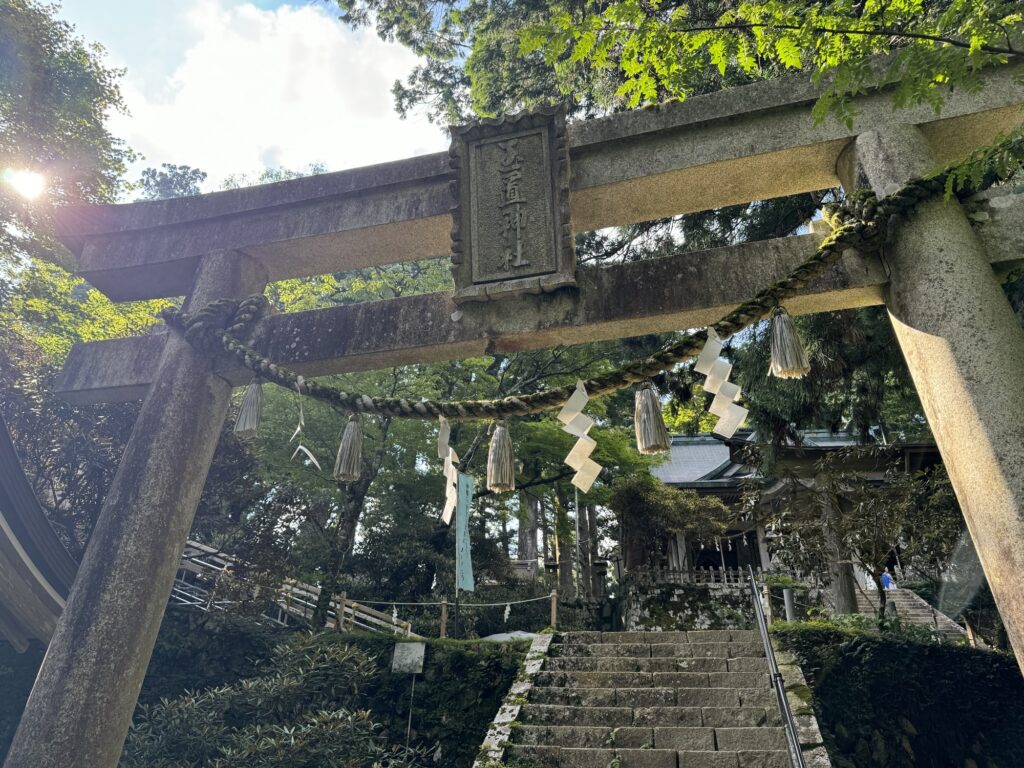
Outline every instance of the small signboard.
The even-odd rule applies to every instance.
[[[391,671],[394,673],[419,674],[423,671],[425,652],[425,643],[413,642],[398,642],[395,646]]]

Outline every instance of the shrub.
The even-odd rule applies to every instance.
[[[1004,654],[921,641],[900,627],[866,628],[853,625],[821,620],[797,624],[773,625],[772,629],[781,646],[797,654],[813,692],[816,713],[835,768],[911,768],[949,766],[1007,767],[1019,765],[1019,745],[1024,737],[1024,681],[1013,657]]]
[[[354,710],[358,695],[378,673],[375,662],[363,652],[351,646],[319,643],[316,635],[298,635],[277,646],[258,676],[196,693],[190,693],[149,706],[143,705],[127,740],[121,765],[125,768],[181,768],[205,764],[212,768],[320,766],[326,763],[341,766],[419,766],[421,753],[388,747],[382,726],[372,720],[368,712]]]

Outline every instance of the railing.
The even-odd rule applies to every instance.
[[[796,725],[786,694],[783,681],[769,636],[767,624],[753,568],[748,566],[749,587],[757,624],[764,647],[769,666],[771,682],[775,692],[787,739],[788,746],[793,768],[806,768],[801,748]]]
[[[675,584],[683,586],[693,585],[722,584],[744,586],[747,581],[747,568],[712,568],[676,569],[643,567],[631,569],[628,576],[638,583],[649,584]],[[816,585],[819,580],[815,574],[792,570],[785,568],[773,567],[769,570],[755,569],[758,575],[773,575],[788,576],[800,583]]]
[[[245,585],[245,580],[237,576],[225,576],[225,566],[237,567],[237,560],[217,550],[195,542],[188,541],[179,572],[192,573],[211,582],[210,588],[190,582],[180,577],[175,580],[171,595],[172,602],[206,611],[226,609],[240,601],[220,598],[216,587],[222,579],[229,578]],[[363,630],[416,638],[410,623],[342,597],[329,602],[327,626],[340,630]],[[263,619],[282,626],[296,619],[306,621],[312,619],[320,594],[320,588],[290,579],[278,588],[269,602],[274,608],[261,614]],[[253,585],[253,598],[257,598],[261,585]]]

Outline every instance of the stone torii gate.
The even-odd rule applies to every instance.
[[[177,200],[59,210],[60,236],[78,259],[78,273],[115,301],[186,295],[186,309],[261,291],[271,281],[452,254],[457,291],[264,318],[251,339],[261,353],[308,376],[640,335],[704,325],[788,272],[816,249],[820,233],[598,268],[575,266],[571,233],[843,185],[886,193],[939,164],[957,160],[1024,121],[1024,89],[1007,66],[985,73],[983,91],[950,93],[941,116],[926,107],[895,111],[884,91],[860,97],[855,127],[811,121],[814,88],[803,75],[733,89],[675,104],[564,126],[557,114],[540,114],[456,131],[452,151],[377,166]],[[177,333],[156,332],[148,336],[75,346],[58,388],[73,403],[145,399],[5,764],[9,768],[100,768],[117,764],[174,577],[234,387],[247,381],[250,373],[192,349]],[[982,200],[986,223],[972,228],[961,204],[937,201],[921,205],[880,258],[851,251],[786,305],[795,314],[886,304],[1014,647],[1024,659],[1024,339],[998,280],[1024,258],[1024,195]]]

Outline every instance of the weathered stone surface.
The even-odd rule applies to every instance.
[[[709,683],[712,687],[741,688],[748,688],[767,687],[769,683],[769,678],[766,670],[764,673],[737,672],[713,673],[709,673]]]
[[[678,688],[676,692],[677,705],[687,707],[701,707],[705,706],[716,707],[740,707],[740,698],[739,693],[736,689],[726,688]]]
[[[617,756],[623,765],[649,766],[716,766],[773,765],[780,755],[788,760],[781,716],[764,672],[646,673],[572,671],[548,671],[539,676],[527,702],[522,708],[514,739],[521,744],[560,748],[555,759],[553,750],[536,759],[539,765],[571,765],[606,767]],[[709,634],[702,632],[651,633],[608,633],[577,636],[559,652],[556,644],[548,664],[628,667],[668,662],[713,665],[738,661],[740,666],[766,667],[765,658],[736,656],[732,650],[750,648],[751,632],[739,630],[733,643],[731,632]],[[683,656],[665,651],[659,657],[592,655],[593,649],[631,649],[673,646],[685,647],[704,646],[720,649],[721,657]],[[544,687],[549,680],[564,686],[568,680],[586,680],[593,686],[622,674],[646,674],[656,687],[630,688],[590,688]],[[717,676],[721,682],[758,683],[758,688],[691,687],[695,681]],[[652,635],[673,642],[653,643],[642,642]],[[808,742],[804,740],[805,750],[819,749],[820,741]],[[714,642],[691,644],[693,638],[714,638]],[[789,674],[793,681],[804,681],[798,670]],[[826,756],[813,768],[828,768]]]
[[[732,752],[692,751],[679,751],[678,756],[678,768],[738,768],[738,757],[736,753]]]
[[[529,761],[541,768],[559,768],[561,748],[559,747],[528,745],[514,745],[508,747],[507,754],[511,757],[524,761]]]
[[[578,271],[579,295],[553,294],[514,297],[500,303],[479,304],[466,308],[457,322],[452,319],[457,308],[448,292],[270,316],[258,324],[253,345],[259,352],[305,376],[313,376],[532,349],[705,326],[760,289],[782,278],[815,250],[820,235],[805,235]],[[150,380],[164,335],[76,344],[56,388],[72,401],[83,402],[139,397]],[[878,260],[852,253],[786,305],[794,313],[879,304],[885,276]],[[247,383],[252,373],[228,361],[218,372],[238,385]]]
[[[539,744],[566,747],[598,748],[610,746],[617,748],[638,748],[653,744],[653,732],[651,728],[640,728],[630,727],[616,728],[580,726],[544,726],[524,725],[515,729],[516,742],[526,744]]]
[[[885,250],[891,276],[886,303],[893,326],[973,539],[1018,660],[1024,665],[1024,488],[1024,408],[1024,376],[1024,333],[992,271],[990,262],[961,205],[955,202],[934,201],[918,206],[913,215],[897,229],[894,242]],[[842,159],[840,170],[846,188],[866,182],[882,194],[937,164],[936,145],[914,125],[895,125],[861,135]]]
[[[503,303],[502,310],[475,308],[453,323],[455,307],[448,294],[434,294],[272,317],[260,324],[255,344],[260,351],[308,376],[478,355],[488,351],[505,352],[701,326],[717,318],[731,306],[783,276],[812,251],[820,237],[808,235],[604,268],[579,270],[580,301],[549,296],[521,296]],[[161,335],[75,345],[57,388],[72,402],[118,401],[142,398],[150,381],[165,337]],[[878,261],[851,254],[786,305],[793,314],[879,304],[887,277]],[[1012,195],[1012,203],[987,202],[992,215],[976,227],[983,235],[991,226],[1007,237],[1003,246],[988,255],[998,272],[1022,261],[1011,231],[1024,221],[1024,195]],[[238,386],[247,382],[250,375],[243,369],[228,367],[220,372]],[[625,297],[618,287],[625,284],[639,287]],[[718,279],[723,272],[731,275],[728,281]]]
[[[742,689],[738,690],[741,706],[748,707],[778,707],[774,691],[766,687],[759,687],[751,689]]]
[[[715,672],[740,671],[731,669],[730,661],[724,658],[714,658],[708,657],[694,658],[685,656],[656,658],[631,657],[562,657],[549,659],[545,666],[545,671],[625,672]]]
[[[610,707],[616,704],[616,689],[604,688],[573,688],[542,686],[531,689],[530,702],[539,704],[556,705],[602,707]]]
[[[654,732],[654,739],[653,744],[655,748],[662,749],[700,751],[709,751],[715,749],[714,738],[714,730],[710,728],[662,727],[655,727]]]
[[[632,643],[610,644],[594,643],[589,645],[579,644],[567,644],[552,647],[553,657],[649,657],[653,654],[651,645],[646,643]]]
[[[615,691],[615,700],[617,705],[622,706],[641,707],[664,706],[674,706],[677,702],[677,692],[675,688],[661,687],[650,687],[648,688],[620,688]]]
[[[728,659],[728,672],[768,672],[767,660],[762,656],[758,657],[739,657]]]
[[[769,725],[768,709],[757,707],[703,707],[702,712],[702,725],[710,727],[718,728],[727,727],[760,727]]]
[[[9,768],[98,768],[117,764],[215,447],[229,403],[230,386],[214,374],[209,358],[175,335],[168,335],[154,380],[131,435],[24,712],[5,764]],[[214,254],[206,257],[189,300],[199,306],[219,296],[242,296],[262,289],[267,278],[260,267],[242,254]]]
[[[792,761],[787,751],[772,751],[742,750],[737,753],[740,768],[792,768]]]
[[[634,713],[632,708],[624,707],[592,706],[565,706],[536,704],[531,701],[522,708],[519,718],[520,722],[541,725],[565,725],[621,727],[633,725]]]
[[[511,118],[486,119],[452,129],[451,164],[458,188],[458,206],[453,211],[452,244],[452,271],[456,284],[454,297],[457,302],[490,300],[525,293],[540,293],[575,285],[575,254],[569,219],[569,181],[564,109],[543,108]]]
[[[787,742],[785,733],[782,727],[773,728],[763,727],[758,728],[734,727],[715,728],[715,738],[719,749],[724,751],[753,750],[786,750]]]
[[[191,198],[103,207],[75,207],[58,211],[63,241],[79,256],[80,273],[115,300],[180,295],[187,290],[197,257],[214,249],[242,249],[261,262],[272,280],[339,271],[448,254],[451,201],[447,152],[392,163]],[[886,125],[892,121],[891,102],[884,92],[857,99],[858,119],[852,129],[833,119],[816,126],[809,114],[817,92],[805,75],[800,75],[696,97],[654,109],[628,112],[570,126],[568,140],[572,169],[571,219],[576,232],[835,186],[837,155],[856,134]],[[943,150],[942,162],[954,160],[1022,121],[1017,105],[1024,94],[1010,66],[984,72],[988,87],[972,94],[962,89],[948,95],[941,116],[926,105],[900,111],[903,119],[916,124]]]
[[[640,726],[663,726],[700,727],[705,724],[702,719],[701,709],[696,707],[648,707],[634,709],[634,724]]]

